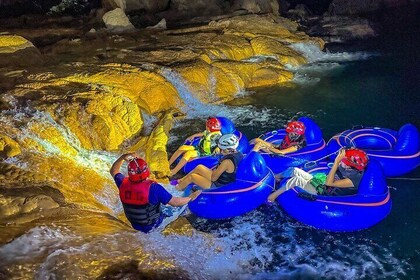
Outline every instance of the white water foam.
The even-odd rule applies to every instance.
[[[323,76],[330,75],[335,75],[344,70],[346,63],[355,61],[366,60],[379,55],[378,53],[370,52],[336,52],[322,51],[318,45],[307,43],[296,43],[289,45],[294,49],[303,55],[307,59],[308,63],[298,67],[287,67],[290,71],[294,72],[295,76],[293,80],[296,83],[300,84],[313,85],[319,82]]]
[[[215,105],[204,104],[193,95],[185,81],[182,79],[181,75],[174,70],[167,68],[162,68],[160,72],[162,76],[166,78],[176,89],[181,98],[184,100],[185,106],[181,108],[182,112],[190,116],[202,116],[209,115],[219,106]]]
[[[131,232],[122,232],[114,234],[106,234],[86,239],[75,235],[65,228],[57,227],[37,227],[6,245],[0,247],[0,255],[7,265],[16,265],[20,263],[30,264],[34,262],[41,262],[36,274],[36,279],[52,279],[59,277],[87,278],[93,269],[106,269],[107,264],[123,265],[125,259],[140,260],[145,253],[154,259],[162,259],[173,263],[183,271],[187,272],[190,279],[321,279],[344,279],[369,278],[373,275],[378,278],[401,278],[412,268],[406,260],[397,258],[387,248],[383,248],[371,239],[357,234],[334,234],[309,228],[287,218],[276,206],[266,207],[264,211],[254,211],[246,215],[225,221],[210,221],[199,219],[194,223],[209,233],[193,232],[192,236],[175,234],[163,235],[159,230],[147,234]],[[147,262],[138,266],[147,270]],[[124,278],[124,271],[119,275]]]

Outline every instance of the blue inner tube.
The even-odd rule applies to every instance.
[[[273,191],[275,183],[274,175],[266,165],[263,158],[257,152],[251,152],[241,161],[238,167],[236,181],[230,184],[218,188],[205,190],[193,201],[189,203],[189,208],[191,212],[200,217],[210,219],[223,219],[230,218],[244,214],[255,209],[266,201],[269,194]],[[187,196],[192,190],[190,185],[185,192]]]
[[[327,148],[329,153],[333,153],[344,147],[356,147],[365,151],[368,155],[370,159],[375,159],[380,162],[383,168],[385,176],[390,177],[403,175],[413,170],[420,165],[420,135],[418,130],[413,124],[406,124],[398,131],[391,130],[386,128],[370,127],[358,129],[351,129],[335,135],[327,142]]]
[[[354,195],[342,196],[334,196],[312,195],[297,186],[288,190],[277,198],[279,205],[291,216],[295,219],[303,223],[314,227],[320,229],[339,232],[344,231],[354,231],[368,228],[376,224],[385,218],[391,212],[392,203],[389,190],[386,183],[382,168],[379,162],[371,160],[365,172],[359,187],[358,193]],[[316,167],[306,171],[312,174],[321,172],[327,174],[330,169],[327,162],[319,163]],[[287,182],[284,179],[282,186]]]
[[[326,144],[323,138],[322,133],[318,125],[311,119],[307,117],[302,117],[297,119],[305,124],[305,135],[307,146],[295,152],[289,153],[283,156],[269,153],[261,153],[269,168],[276,174],[282,172],[287,168],[301,166],[306,163],[320,159],[326,156]],[[260,138],[268,142],[278,145],[281,143],[286,133],[285,129],[278,129],[261,135]],[[250,145],[249,150],[253,149],[253,145]]]

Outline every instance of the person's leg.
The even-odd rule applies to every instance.
[[[194,173],[198,174],[206,178],[211,179],[212,171],[212,170],[201,164],[199,164],[191,171],[185,176],[177,180],[177,182],[178,184],[183,181],[188,177],[187,175]]]
[[[212,171],[213,173],[212,169],[209,168],[201,164],[199,164],[194,168],[192,172],[200,175],[206,178],[211,179]]]
[[[191,171],[185,176],[177,180],[176,179],[177,185],[184,181],[188,179],[188,180],[192,180],[192,177],[187,175],[193,174],[197,174],[209,180],[211,180],[212,170],[201,164],[199,164]],[[191,182],[181,184],[181,186],[186,186],[192,182],[193,181],[189,181]]]
[[[184,190],[189,184],[193,183],[198,186],[202,188],[207,189],[211,187],[212,183],[210,179],[199,174],[195,173],[191,172],[183,177],[176,187],[177,190]]]
[[[176,166],[172,169],[170,171],[170,176],[172,176],[176,174],[184,167],[187,162],[187,161],[183,156],[178,162]]]
[[[182,150],[180,150],[179,149],[175,151],[172,155],[169,161],[169,165],[172,165],[176,159],[184,153],[186,152]]]
[[[186,152],[189,151],[195,150],[194,146],[186,145],[182,145],[173,153],[169,160],[169,165],[173,164],[177,158]]]
[[[268,201],[270,202],[274,202],[278,196],[279,196],[287,190],[286,186],[284,186],[280,188],[279,189],[272,193],[268,196]]]
[[[293,176],[293,172],[295,167],[289,167],[280,173],[275,174],[276,183],[277,182],[279,182],[284,178],[292,177]]]
[[[193,158],[198,157],[198,153],[194,148],[195,147],[189,146],[193,148],[192,151],[191,149],[184,152],[183,156],[182,157],[174,168],[170,170],[170,175],[172,176],[179,172],[186,164],[187,163],[189,159]]]
[[[304,187],[303,185],[303,189],[309,193],[316,195],[318,194],[316,190],[313,185],[309,182],[308,181],[305,185]]]

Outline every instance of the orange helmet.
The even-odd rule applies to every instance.
[[[144,180],[147,179],[150,174],[150,171],[147,164],[144,160],[139,158],[135,158],[128,163],[128,172],[129,180],[133,182],[139,182]]]
[[[291,121],[293,122],[289,122],[286,127],[286,131],[287,133],[291,133],[291,132],[295,133],[299,135],[303,135],[305,132],[305,126],[303,122],[299,121]]]
[[[360,171],[364,170],[366,167],[369,159],[368,158],[367,154],[363,151],[359,149],[355,148],[350,148],[345,151],[345,156],[342,160],[343,163],[356,169]]]
[[[221,129],[221,125],[220,121],[216,118],[214,117],[210,117],[212,118],[208,118],[208,120],[206,122],[206,129],[211,132],[220,131]]]

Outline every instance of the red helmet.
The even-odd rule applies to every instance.
[[[220,131],[221,129],[221,124],[219,120],[217,118],[213,117],[212,118],[208,118],[208,120],[206,122],[206,126],[207,130],[211,132]]]
[[[287,124],[286,131],[287,133],[291,133],[291,132],[295,133],[299,135],[303,135],[305,132],[305,126],[303,122],[299,121],[292,121]]]
[[[135,182],[139,182],[145,180],[150,175],[150,171],[147,164],[144,160],[139,158],[135,158],[128,163],[128,174],[130,181]]]
[[[343,163],[356,169],[360,171],[364,170],[366,167],[369,159],[368,158],[367,154],[363,151],[359,149],[355,148],[346,149],[345,156],[342,160]]]

